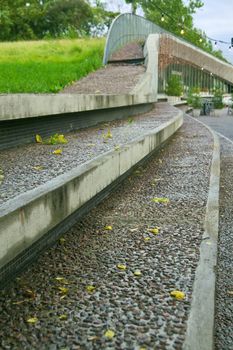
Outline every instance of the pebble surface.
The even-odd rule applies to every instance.
[[[116,192],[94,209],[63,236],[56,245],[46,252],[25,272],[6,289],[0,292],[0,333],[1,349],[15,349],[66,350],[70,349],[95,350],[103,350],[181,349],[185,337],[186,323],[190,307],[193,281],[199,257],[199,248],[203,232],[203,223],[205,215],[213,142],[212,137],[207,130],[192,120],[186,118],[184,124],[167,145],[122,183]],[[175,300],[169,293],[175,289],[185,293],[184,300]],[[155,198],[169,199],[169,203],[156,203]]]
[[[220,188],[220,204],[219,230],[218,253],[218,259],[216,281],[216,302],[215,325],[215,344],[216,350],[233,350],[233,253],[233,215],[232,217],[233,209],[232,199],[233,191],[232,175],[233,173],[233,144],[222,137],[220,137],[221,149],[221,165]],[[227,109],[223,109],[221,118],[205,117],[201,117],[200,119],[211,127],[216,131],[227,137],[233,142],[233,119],[227,115]]]
[[[216,350],[231,350],[233,347],[233,219],[232,215],[233,211],[233,205],[232,201],[233,189],[232,179],[233,169],[233,145],[225,140],[221,138],[221,170],[220,193],[220,212],[219,233],[218,256],[217,276],[216,297],[216,321],[215,325],[216,329]]]
[[[6,202],[20,194],[33,189],[58,176],[110,150],[114,149],[139,137],[173,118],[177,113],[177,109],[166,104],[158,102],[150,112],[137,116],[102,124],[92,128],[84,129],[65,135],[68,141],[66,145],[52,145],[32,144],[8,150],[4,150],[0,152],[0,164],[4,177],[0,186],[0,208]],[[62,155],[54,155],[53,150],[62,149]],[[110,129],[113,138],[105,137]]]
[[[141,65],[123,64],[119,65],[115,64],[113,65],[109,64],[107,66],[89,74],[85,77],[66,87],[61,93],[95,94],[96,95],[108,94],[107,95],[113,94],[117,94],[121,95],[130,93],[130,92],[135,86],[139,81],[142,76],[145,72],[145,67]]]

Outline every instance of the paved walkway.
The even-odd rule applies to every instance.
[[[216,350],[229,350],[233,349],[233,204],[232,200],[233,196],[233,122],[233,116],[227,116],[227,111],[225,110],[220,118],[210,117],[200,117],[199,119],[213,128],[217,132],[224,136],[220,137],[221,145],[221,167],[220,190],[220,211],[219,234],[218,259],[217,274],[216,308]],[[228,141],[225,137],[229,139]]]

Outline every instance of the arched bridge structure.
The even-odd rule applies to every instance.
[[[225,93],[229,93],[233,92],[233,65],[225,62],[215,57],[183,39],[179,38],[153,23],[140,16],[129,14],[120,14],[113,22],[108,33],[105,49],[103,64],[107,64],[111,57],[118,49],[131,42],[145,42],[150,34],[156,34],[158,51],[158,56],[157,79],[158,93],[164,93],[166,88],[167,82],[172,75],[176,75],[180,76],[183,86],[184,92],[188,92],[191,88],[199,88],[202,92],[209,93],[216,89],[220,89]]]

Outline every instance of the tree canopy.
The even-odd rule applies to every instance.
[[[200,8],[205,4],[200,0],[189,0],[185,5],[183,0],[125,0],[126,3],[130,3],[132,6],[132,12],[136,12],[137,7],[140,5],[143,10],[145,17],[149,20],[155,23],[170,32],[176,35],[181,37],[197,46],[221,59],[225,60],[222,55],[222,53],[220,50],[216,51],[213,48],[212,42],[208,39],[205,33],[199,29],[194,27],[193,16],[199,8]]]
[[[94,34],[97,35],[109,25],[116,14],[105,10],[103,5],[97,0],[95,6],[91,6],[88,0],[4,0],[0,0],[0,40],[5,41],[42,38],[46,36],[56,37],[68,35],[69,33],[77,36]]]

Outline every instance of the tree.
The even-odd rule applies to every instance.
[[[47,32],[53,36],[58,36],[64,34],[69,30],[73,30],[80,34],[90,34],[91,23],[93,19],[93,15],[92,10],[89,4],[84,0],[56,0],[51,2],[47,9],[45,16],[46,26]]]
[[[128,4],[131,4],[132,13],[135,14],[136,14],[137,7],[140,1],[141,0],[126,0],[124,1]]]
[[[170,32],[182,37],[193,44],[210,53],[221,59],[226,61],[223,57],[221,50],[215,51],[213,50],[213,46],[211,41],[207,38],[205,33],[198,29],[194,27],[193,20],[193,14],[200,8],[204,5],[202,1],[198,0],[189,0],[187,5],[183,4],[183,0],[139,0],[138,3],[140,3],[145,15],[145,17]],[[184,32],[182,36],[181,32],[182,28]],[[164,20],[160,21],[162,17]]]

